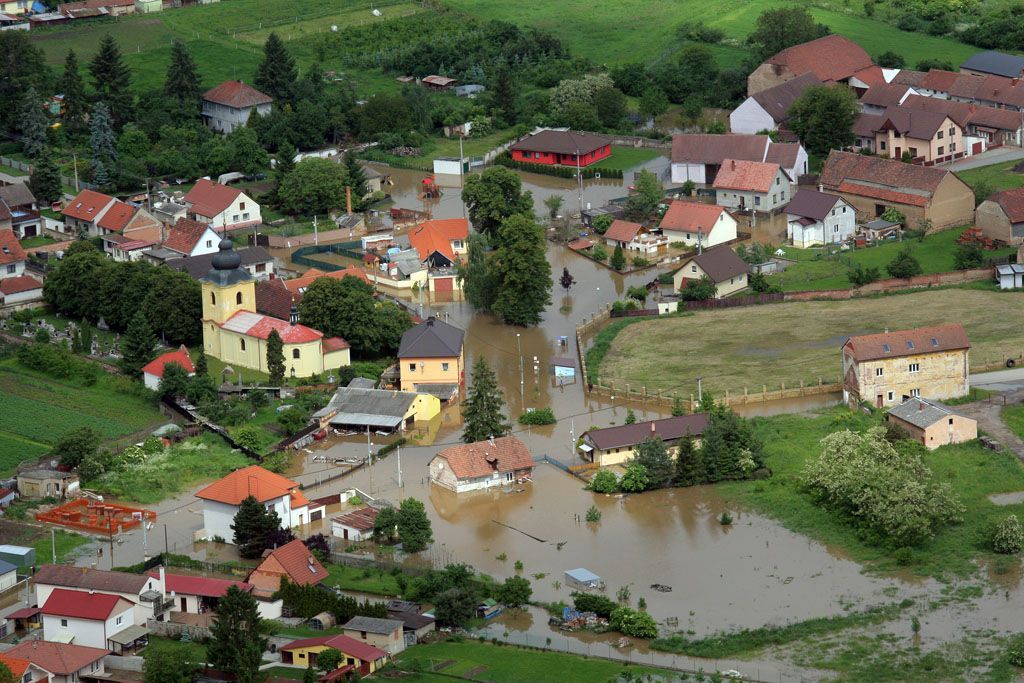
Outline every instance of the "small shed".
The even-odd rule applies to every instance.
[[[336,620],[330,612],[325,611],[318,614],[310,619],[309,626],[314,630],[325,630],[335,627],[337,624]]]
[[[27,568],[36,565],[36,553],[35,548],[6,544],[0,546],[0,560],[6,561],[20,568]]]
[[[574,587],[588,589],[603,589],[604,583],[600,576],[584,568],[575,568],[577,569],[567,570],[564,574],[567,584]]]
[[[557,380],[575,381],[576,369],[576,363],[573,358],[561,357],[553,357],[551,360],[551,366],[554,375]]]
[[[433,160],[433,172],[438,175],[462,175],[469,172],[469,164],[468,159],[461,159],[454,157],[440,157]]]
[[[1007,265],[1001,265],[996,267],[996,278],[1001,289],[1019,289],[1024,287],[1024,265],[1018,264],[1009,264]]]

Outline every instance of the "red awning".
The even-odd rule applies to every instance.
[[[36,616],[41,612],[41,608],[37,607],[27,607],[15,611],[7,615],[5,618],[9,620],[20,619],[27,619]]]

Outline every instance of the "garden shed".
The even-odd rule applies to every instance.
[[[577,569],[568,570],[564,573],[567,584],[578,588],[604,589],[604,582],[600,576],[584,568],[575,568]]]

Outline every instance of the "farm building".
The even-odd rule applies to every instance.
[[[948,407],[939,403],[916,397],[912,397],[900,404],[891,408],[886,415],[886,422],[896,425],[907,431],[912,439],[919,442],[930,450],[946,445],[960,443],[976,439],[978,435],[977,420],[958,414]]]

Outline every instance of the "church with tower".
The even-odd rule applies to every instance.
[[[205,353],[230,365],[267,373],[267,340],[272,330],[276,330],[283,341],[285,374],[292,377],[306,377],[316,374],[328,374],[340,367],[350,365],[349,343],[338,337],[325,338],[324,333],[298,323],[298,309],[292,308],[290,320],[286,321],[256,312],[255,280],[241,265],[241,260],[229,239],[223,239],[219,246],[219,253],[213,258],[211,270],[202,278],[203,341]]]

